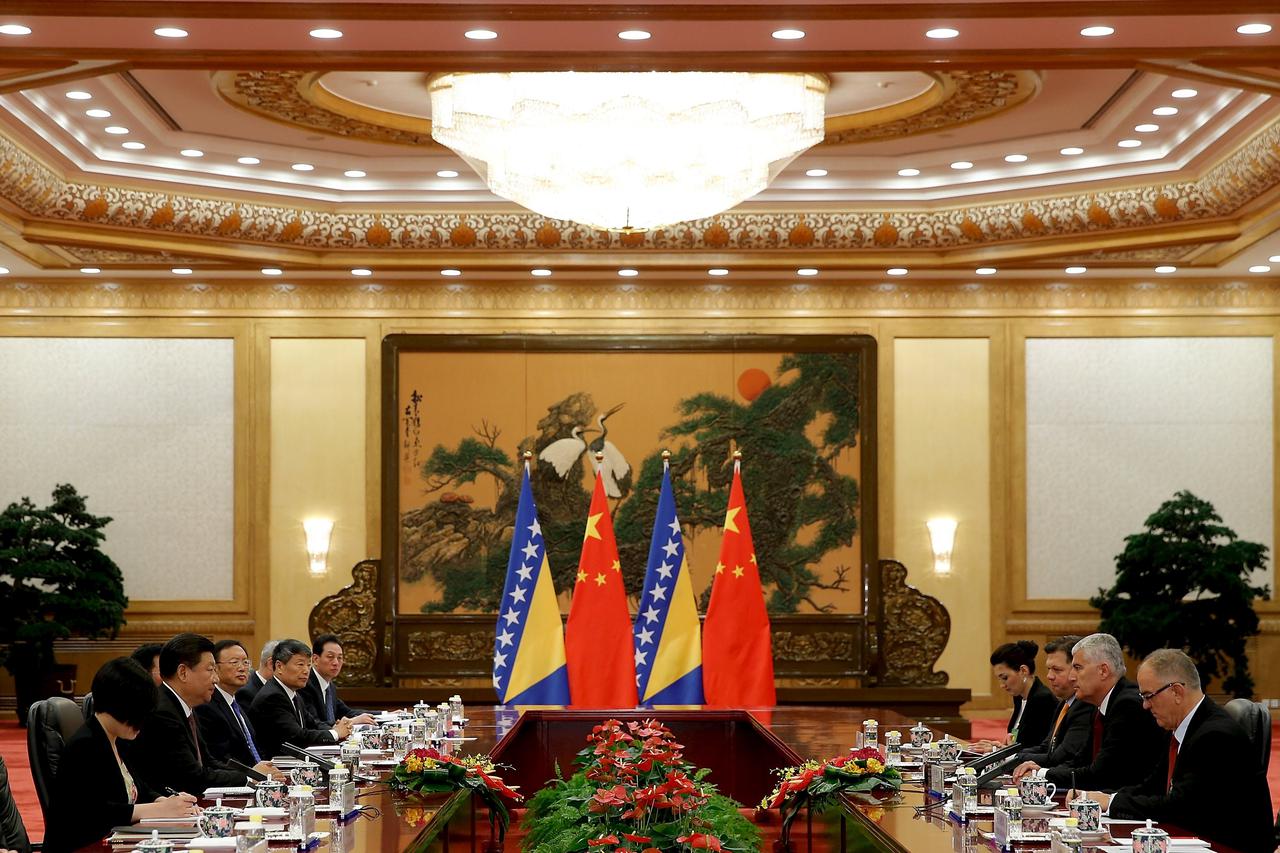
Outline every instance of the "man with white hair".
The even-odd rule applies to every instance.
[[[1137,686],[1126,678],[1123,652],[1115,638],[1108,634],[1096,633],[1086,637],[1073,647],[1072,668],[1076,675],[1076,697],[1098,708],[1093,718],[1090,748],[1076,761],[1047,768],[1046,778],[1061,790],[1071,788],[1111,791],[1142,782],[1159,759],[1164,743],[1159,727],[1144,710]],[[1027,762],[1019,767],[1016,776],[1040,769],[1038,764]]]
[[[1212,843],[1248,853],[1271,853],[1275,847],[1269,790],[1261,758],[1244,729],[1203,692],[1195,663],[1180,650],[1162,649],[1149,654],[1137,672],[1140,697],[1161,729],[1168,731],[1167,744],[1146,779],[1139,785],[1126,786],[1112,795],[1091,790],[1084,795],[1099,802],[1115,819],[1148,819],[1175,824]]]

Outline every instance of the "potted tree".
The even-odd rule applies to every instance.
[[[1259,619],[1252,605],[1255,598],[1269,596],[1268,586],[1251,586],[1249,574],[1266,566],[1267,548],[1262,544],[1240,540],[1232,529],[1226,527],[1212,505],[1187,491],[1180,491],[1144,521],[1145,531],[1126,537],[1126,549],[1116,557],[1116,585],[1089,600],[1102,613],[1101,631],[1112,634],[1129,653],[1140,658],[1161,647],[1180,648],[1196,661],[1203,684],[1221,676],[1224,693],[1250,698],[1254,689],[1245,649],[1247,639],[1259,632]]]
[[[89,514],[85,500],[72,485],[56,486],[49,506],[40,509],[27,497],[9,505],[0,515],[0,612],[7,615],[0,623],[0,662],[14,675],[20,724],[25,725],[26,711],[33,701],[59,692],[53,645],[56,639],[72,636],[114,637],[125,622],[124,611],[127,604],[120,568],[99,547],[105,538],[102,529],[113,519]],[[69,690],[69,680],[64,674],[62,690]]]

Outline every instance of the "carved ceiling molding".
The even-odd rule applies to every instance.
[[[1055,267],[1063,262],[1103,262],[1108,264],[1173,262],[1185,260],[1203,248],[1203,244],[1190,244],[1123,250],[1102,250],[1065,256],[1055,259]]]
[[[668,282],[612,284],[487,283],[483,284],[391,282],[386,283],[184,282],[142,280],[130,282],[34,281],[0,281],[0,309],[28,316],[66,311],[199,312],[201,316],[260,314],[337,314],[394,316],[436,312],[453,318],[498,315],[539,319],[560,315],[645,317],[782,315],[801,318],[879,313],[1029,312],[1165,310],[1214,312],[1228,310],[1280,313],[1280,279],[1216,281],[1167,279],[1130,281],[1104,280],[1062,281],[859,283],[751,283],[742,285]]]
[[[215,89],[230,105],[275,121],[345,138],[410,146],[441,148],[432,138],[429,118],[388,112],[342,98],[322,85],[323,72],[289,70],[218,71],[212,75]],[[1040,77],[1035,71],[959,70],[935,73],[941,92],[936,103],[923,110],[904,115],[901,109],[870,110],[865,114],[829,116],[826,123],[828,132],[821,145],[838,145],[881,140],[937,131],[990,118],[1027,100],[1039,91]],[[876,121],[878,115],[893,116],[892,120]],[[423,101],[429,97],[424,84]]]
[[[1150,242],[1162,228],[1227,221],[1280,182],[1280,124],[1270,124],[1199,178],[1022,200],[908,211],[867,209],[841,212],[733,212],[636,235],[604,232],[526,212],[494,213],[383,211],[317,208],[171,194],[148,189],[67,180],[12,140],[0,137],[0,196],[31,219],[118,228],[122,247],[129,247],[129,237],[167,235],[226,243],[312,250],[439,250],[483,253],[536,251],[544,253],[791,251],[948,251],[1026,243],[1044,244],[1063,238],[1104,237],[1112,241],[1130,231],[1134,239]]]
[[[199,265],[205,268],[215,263],[204,257],[175,254],[164,252],[148,252],[132,250],[117,250],[85,246],[65,245],[55,245],[58,250],[67,254],[77,261],[88,264],[112,266],[125,266],[132,267],[153,265],[170,266],[177,264]]]

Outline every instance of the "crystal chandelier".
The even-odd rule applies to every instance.
[[[807,73],[669,72],[519,72],[511,73],[448,73],[430,82],[433,138],[466,159],[496,194],[543,215],[614,231],[640,231],[717,214],[760,192],[794,158],[823,138],[826,77]]]

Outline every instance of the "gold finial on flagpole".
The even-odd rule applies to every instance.
[[[663,461],[664,471],[669,470],[669,467],[671,454],[669,450],[664,449],[661,453],[662,463]]]
[[[603,451],[596,451],[595,458],[598,462],[602,462],[604,458],[604,454]]]
[[[527,463],[532,459],[533,455],[531,450],[526,449],[523,453],[523,458]]]
[[[732,454],[734,461],[741,461],[743,455],[741,449],[735,449]]]
[[[664,461],[669,460],[671,456],[671,452],[668,450],[662,450],[661,456]]]

